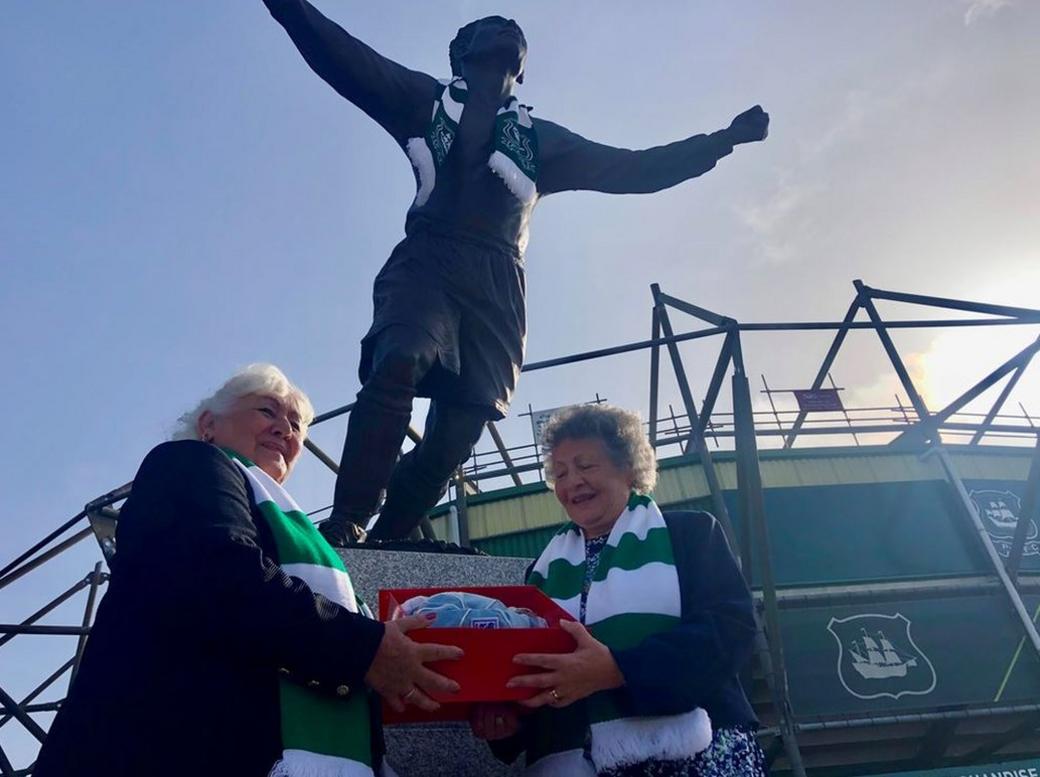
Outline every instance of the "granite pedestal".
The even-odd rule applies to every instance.
[[[351,573],[357,592],[375,610],[378,605],[378,590],[382,588],[506,585],[516,585],[522,581],[529,559],[422,553],[351,548],[339,551]],[[400,777],[492,777],[521,774],[520,762],[509,767],[496,760],[484,742],[473,737],[467,723],[424,723],[387,726],[385,731],[389,763]]]

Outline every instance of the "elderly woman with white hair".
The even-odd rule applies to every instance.
[[[391,773],[383,768],[378,696],[400,710],[406,702],[430,711],[438,706],[426,692],[458,690],[454,682],[424,667],[425,662],[459,657],[457,647],[415,643],[406,633],[428,622],[421,615],[383,624],[371,618],[342,562],[282,486],[297,461],[313,412],[309,399],[272,365],[250,365],[182,418],[173,441],[156,446],[143,461],[119,518],[109,589],[101,604],[80,668],[33,769],[35,777],[161,777],[178,775],[350,777]]]
[[[570,520],[556,534],[528,571],[528,579],[576,619],[560,623],[578,643],[574,653],[561,655],[519,654],[514,661],[542,671],[513,678],[510,686],[536,688],[536,694],[521,706],[481,705],[470,721],[477,736],[490,740],[495,753],[508,762],[524,750],[529,774],[548,775],[760,777],[765,774],[764,756],[753,735],[758,723],[737,676],[749,656],[756,630],[751,596],[716,518],[702,511],[661,511],[650,495],[656,483],[656,459],[636,414],[605,404],[566,408],[552,417],[542,436],[546,477]]]

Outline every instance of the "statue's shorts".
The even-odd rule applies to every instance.
[[[363,340],[359,375],[364,384],[371,369],[374,349],[380,337],[392,337],[410,327],[423,329],[436,344],[437,361],[418,385],[418,395],[443,402],[487,406],[491,419],[505,417],[522,367],[526,339],[525,274],[521,257],[515,251],[478,237],[441,230],[430,224],[419,224],[395,249],[377,276],[373,291],[374,311],[373,324]],[[380,342],[381,349],[394,344]]]

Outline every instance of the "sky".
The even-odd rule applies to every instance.
[[[324,410],[354,400],[359,342],[371,319],[371,281],[400,237],[415,185],[406,157],[386,134],[312,74],[260,2],[137,3],[6,0],[0,16],[0,348],[8,436],[0,457],[6,508],[0,523],[1,565],[102,493],[130,480],[143,455],[169,434],[177,417],[249,361],[276,362]],[[649,336],[652,281],[670,294],[743,321],[840,320],[853,297],[853,278],[879,288],[1040,308],[1040,88],[1040,4],[1029,0],[919,0],[751,2],[663,0],[647,3],[454,0],[438,2],[324,0],[318,7],[383,54],[436,76],[447,75],[447,43],[461,24],[492,12],[515,17],[531,47],[521,98],[541,115],[600,142],[638,149],[721,128],[750,105],[762,104],[772,119],[767,141],[738,148],[703,177],[652,196],[558,193],[537,206],[527,255],[529,362],[642,339]],[[1038,335],[1036,326],[899,332],[895,338],[931,407],[937,408]],[[522,412],[604,397],[647,414],[648,357],[642,353],[525,375],[502,433],[513,445],[531,441]],[[744,350],[753,387],[808,387],[829,342],[828,334],[745,335]],[[899,387],[873,334],[852,334],[833,371],[847,404],[890,406]],[[85,543],[0,593],[0,622],[18,622],[89,571],[99,554]],[[70,638],[21,637],[0,649],[0,686],[19,699],[73,652]],[[288,487],[309,510],[329,504],[333,477],[313,460],[303,460]],[[719,343],[711,340],[682,349],[696,397],[703,396]],[[1033,366],[1007,404],[1040,416],[1040,367]],[[6,725],[0,739],[16,766],[28,763],[35,748],[16,724]],[[337,456],[345,427],[337,422],[314,429],[314,440]],[[47,622],[75,622],[83,611],[81,598]],[[663,400],[680,405],[673,381],[664,378]],[[913,317],[908,306],[887,304],[886,317]],[[694,323],[675,315],[678,332]]]

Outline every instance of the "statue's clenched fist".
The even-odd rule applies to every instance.
[[[764,140],[768,136],[769,115],[757,104],[748,110],[736,116],[728,128],[728,132],[734,145]]]

